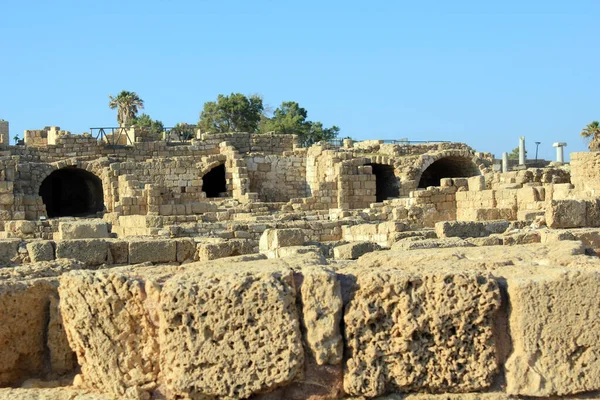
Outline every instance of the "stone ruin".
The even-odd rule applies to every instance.
[[[108,146],[90,135],[72,135],[55,127],[26,132],[25,145],[3,148],[0,157],[0,399],[350,399],[495,399],[575,396],[600,399],[600,303],[597,298],[600,276],[600,153],[572,153],[570,165],[496,172],[492,154],[479,153],[462,143],[388,144],[381,141],[345,142],[340,147],[321,142],[309,148],[299,148],[294,135],[209,134],[183,143],[136,141],[130,146]]]

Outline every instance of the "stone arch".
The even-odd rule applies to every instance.
[[[227,177],[227,173],[225,165],[226,160],[224,156],[223,159],[218,159],[213,161],[208,164],[201,170],[202,182],[202,189],[207,198],[212,198],[223,197],[223,193],[228,193]]]
[[[447,150],[442,152],[431,155],[429,154],[421,156],[420,162],[416,167],[417,172],[414,178],[417,188],[425,188],[429,186],[439,186],[441,179],[446,178],[469,177],[481,175],[482,171],[478,165],[482,165],[482,160],[479,160],[471,151],[457,150]]]
[[[376,157],[367,157],[362,161],[362,165],[367,166],[371,166],[373,175],[375,175],[376,193],[375,192],[377,202],[382,202],[389,198],[398,198],[400,195],[400,180],[396,166],[393,159],[383,156],[378,156]]]
[[[79,217],[96,215],[96,213],[104,211],[104,194],[102,180],[95,174],[85,169],[74,166],[67,166],[55,169],[45,176],[39,186],[39,193],[46,208],[46,213],[49,218],[66,216]]]
[[[368,163],[364,165],[372,167],[372,173],[376,178],[375,182],[376,184],[376,202],[382,202],[389,198],[398,198],[400,193],[399,188],[399,180],[395,173],[395,169],[393,165],[377,163]]]

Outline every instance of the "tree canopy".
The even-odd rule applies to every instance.
[[[589,142],[588,146],[591,151],[596,151],[600,150],[600,123],[597,121],[593,121],[583,128],[580,134],[582,137],[589,138],[591,137],[591,141]]]
[[[149,136],[158,137],[161,135],[164,130],[164,125],[161,121],[157,120],[153,120],[148,114],[142,113],[141,115],[133,117],[130,123],[132,126],[136,126],[141,128],[144,133]]]
[[[307,120],[307,111],[296,102],[290,101],[284,101],[274,112],[272,118],[263,118],[261,125],[261,132],[267,132],[274,131],[283,134],[294,134],[298,135],[301,145],[308,146],[323,140],[331,140],[338,136],[340,129],[335,125],[330,128],[324,128],[322,122],[313,122]]]
[[[137,116],[138,110],[144,108],[144,102],[136,93],[123,90],[115,97],[109,94],[109,107],[112,109],[117,109],[117,121],[122,126],[130,126],[133,119]]]
[[[200,115],[198,126],[203,132],[215,133],[238,132],[247,132],[254,133],[258,130],[264,108],[262,98],[256,95],[252,95],[248,97],[239,93],[233,93],[229,96],[219,94],[216,102],[206,102]]]

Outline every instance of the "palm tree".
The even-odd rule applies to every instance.
[[[134,92],[125,91],[123,90],[115,97],[109,95],[110,100],[108,105],[112,109],[118,108],[117,122],[122,126],[127,126],[132,119],[137,115],[139,109],[144,109],[144,101]]]
[[[591,151],[600,151],[600,123],[597,121],[593,121],[585,127],[581,132],[581,136],[588,138],[588,136],[592,138],[588,146]]]

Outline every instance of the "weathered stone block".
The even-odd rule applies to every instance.
[[[166,282],[161,293],[160,344],[161,365],[165,383],[173,396],[229,398],[247,398],[253,394],[291,382],[303,368],[303,347],[295,305],[295,291],[291,271],[268,271],[248,274],[237,271],[227,274],[202,275],[192,273],[173,277]]]
[[[260,251],[274,250],[282,247],[293,246],[300,246],[304,244],[305,239],[303,231],[301,229],[293,228],[288,229],[266,229],[261,236],[259,244]]]
[[[108,259],[109,245],[106,240],[98,239],[81,239],[79,240],[62,240],[56,242],[56,258],[65,258],[74,259],[91,266],[100,265],[106,263]]]
[[[166,239],[162,240],[159,239],[155,240],[133,240],[129,242],[129,263],[132,264],[147,262],[161,263],[176,262],[177,258],[176,241]]]
[[[186,238],[176,239],[176,261],[180,263],[186,261],[193,261],[195,257],[196,251],[196,244],[193,239]]]
[[[127,264],[129,259],[129,243],[125,241],[118,239],[108,239],[107,241],[109,245],[109,255],[110,263],[115,264]]]
[[[468,178],[468,187],[469,191],[482,191],[486,189],[485,180],[486,179],[482,176],[474,176],[476,177],[472,177]]]
[[[48,310],[51,294],[56,292],[55,284],[48,280],[37,280],[28,282],[16,282],[6,281],[0,282],[0,314],[1,318],[0,329],[0,385],[18,384],[23,380],[33,376],[37,376],[44,372],[46,357],[46,326],[48,318]]]
[[[456,237],[466,238],[469,237],[481,237],[496,233],[503,233],[509,226],[511,222],[500,220],[502,221],[487,221],[483,222],[469,221],[444,221],[436,223],[435,227],[436,233],[439,238]]]
[[[302,282],[300,289],[302,301],[303,319],[306,330],[306,339],[310,350],[318,365],[331,364],[337,364],[341,362],[343,353],[343,342],[340,330],[340,323],[343,306],[340,283],[335,273],[318,267],[302,268]]]
[[[76,239],[103,238],[108,238],[109,236],[107,223],[100,219],[95,220],[93,219],[84,219],[86,220],[67,221],[59,223],[58,232],[59,233],[58,238],[63,240]]]
[[[569,228],[584,227],[586,224],[586,202],[582,200],[571,200],[552,200],[548,205],[546,209],[546,222],[549,227],[554,228]]]
[[[123,398],[127,394],[151,391],[156,388],[159,370],[158,358],[159,348],[154,318],[148,310],[156,307],[158,302],[158,291],[153,290],[153,286],[119,273],[77,271],[63,275],[60,279],[59,293],[61,299],[60,308],[69,343],[75,352],[79,363],[84,384],[115,396]]]
[[[355,242],[335,247],[333,250],[335,259],[354,260],[367,253],[379,250],[381,248],[378,244],[371,242]]]
[[[17,256],[18,249],[19,243],[22,241],[18,239],[0,239],[0,265],[4,265],[9,264],[15,260]]]
[[[42,240],[37,241],[28,242],[26,246],[31,262],[50,261],[55,259],[55,255],[54,242],[50,241]]]
[[[537,276],[507,280],[511,305],[510,324],[513,351],[505,365],[506,372],[507,392],[514,395],[535,396],[560,396],[600,389],[600,331],[596,329],[600,307],[597,296],[600,285],[600,271],[556,271],[550,270],[541,271]]]
[[[500,304],[500,292],[496,282],[484,275],[465,273],[441,273],[429,272],[416,274],[399,271],[367,271],[357,274],[357,289],[348,305],[344,316],[347,348],[349,357],[344,378],[344,388],[349,394],[373,397],[393,391],[404,391],[465,392],[482,390],[490,386],[497,372],[497,361],[493,329],[494,315]]]

